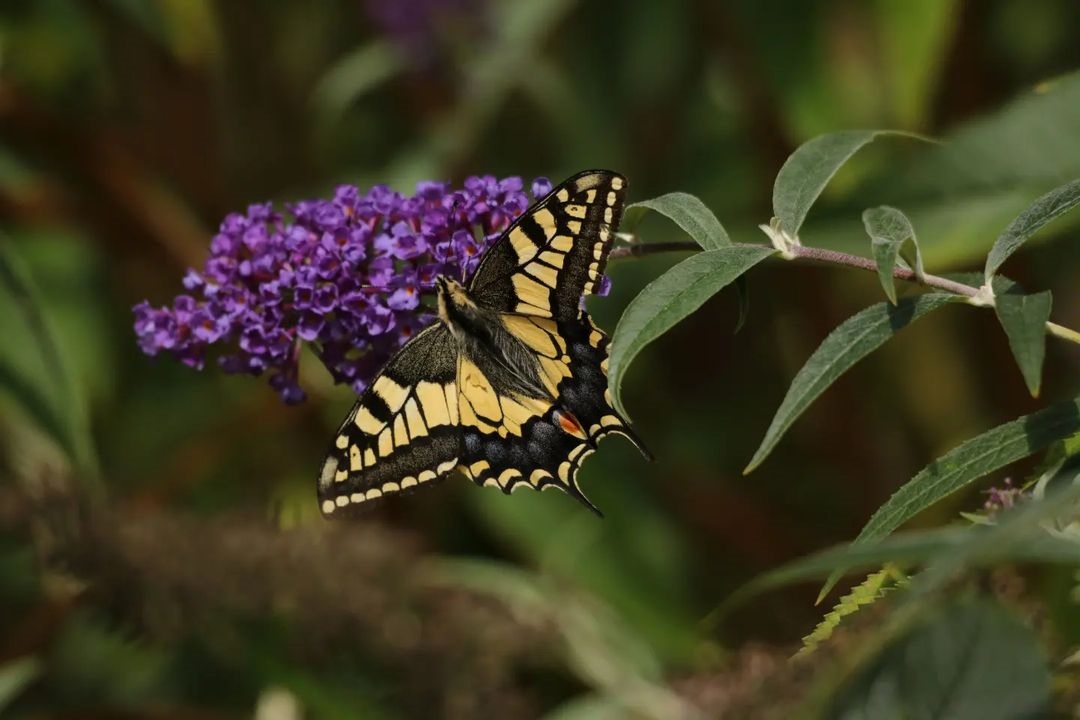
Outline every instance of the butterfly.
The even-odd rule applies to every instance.
[[[441,480],[457,471],[480,485],[497,487],[507,494],[521,487],[563,490],[600,515],[576,482],[578,470],[603,436],[617,433],[629,438],[647,459],[651,456],[625,419],[613,409],[607,383],[608,339],[583,309],[583,297],[593,292],[601,280],[624,205],[626,178],[607,170],[584,171],[562,183],[523,213],[483,255],[468,285],[446,276],[436,278],[438,320],[409,340],[375,377],[340,426],[322,464],[317,484],[321,512],[327,516]]]

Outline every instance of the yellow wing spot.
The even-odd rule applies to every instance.
[[[400,488],[405,489],[417,485],[417,478],[411,477],[411,476],[402,479],[400,483]]]
[[[348,437],[343,434],[342,435],[338,435],[335,441],[336,447],[339,449],[344,449],[348,446],[349,442]]]
[[[450,421],[450,424],[456,425],[459,421],[458,393],[456,383],[448,383],[443,387],[445,400]]]
[[[598,235],[599,239],[602,243],[606,243],[610,235],[610,231],[609,228],[603,226],[599,228]]]
[[[393,449],[393,439],[391,429],[386,429],[379,435],[378,442],[378,451],[380,456],[384,457],[390,455]]]
[[[519,302],[514,310],[522,314],[548,318],[552,317],[550,310],[529,303]]]
[[[571,236],[563,235],[558,235],[550,241],[549,247],[556,251],[564,253],[569,252],[573,246],[573,239]]]
[[[540,362],[543,375],[550,383],[549,388],[553,397],[557,394],[557,386],[564,377],[570,377],[571,375],[568,365],[558,361],[547,358],[541,357]]]
[[[604,221],[607,225],[612,223],[613,215],[612,208],[608,207],[604,211]]]
[[[565,188],[561,188],[556,194],[556,199],[561,202],[565,202],[569,200],[569,191]]]
[[[482,460],[474,463],[469,466],[468,469],[473,475],[478,476],[482,474],[486,470],[490,468],[490,464],[486,461]]]
[[[488,477],[483,480],[482,487],[499,487],[497,479],[493,477]],[[475,481],[475,478],[472,479]]]
[[[569,476],[571,468],[572,467],[570,462],[562,462],[558,468],[558,476],[565,484],[569,484],[570,480]]]
[[[539,259],[552,266],[559,269],[563,268],[565,255],[561,252],[545,251],[539,254]]]
[[[474,363],[468,360],[463,360],[461,364],[460,376],[462,385],[462,393],[467,401],[462,408],[462,414],[465,415],[465,407],[471,405],[471,409],[475,415],[493,421],[499,420],[502,415],[499,405],[498,397],[489,381]]]
[[[618,177],[611,178],[611,187],[615,190],[620,190],[624,186],[624,182],[622,178]]]
[[[436,468],[436,472],[439,476],[449,472],[454,469],[457,465],[458,459],[454,458],[452,459],[440,464]]]
[[[608,358],[604,358],[601,362],[600,365],[602,372],[606,375],[608,371],[609,363]],[[605,397],[610,405],[610,395],[605,390]]]
[[[335,482],[343,482],[348,478],[349,472],[348,470],[338,470],[335,474],[334,478]]]
[[[509,235],[510,243],[517,256],[519,263],[523,264],[529,261],[537,254],[538,250],[536,245],[520,227],[515,227]]]
[[[550,472],[542,469],[536,469],[530,474],[529,481],[533,486],[540,486],[543,481],[547,479],[552,479],[553,477]]]
[[[368,448],[364,450],[363,461],[363,465],[369,467],[373,466],[376,461],[376,457],[373,448]]]
[[[601,332],[595,329],[590,332],[589,340],[590,344],[594,347],[598,347],[603,339],[603,336]]]
[[[581,444],[574,448],[568,455],[568,459],[572,462],[588,448],[588,445]]]
[[[428,482],[436,479],[436,473],[430,470],[424,470],[419,473],[418,479],[420,483]]]
[[[365,495],[366,500],[370,500],[380,498],[382,494],[381,490],[377,488],[374,488],[367,491]]]
[[[363,432],[370,435],[374,435],[381,431],[385,424],[376,418],[367,407],[361,406],[354,420],[355,425]]]
[[[403,446],[408,444],[409,440],[409,435],[406,430],[405,421],[402,415],[399,415],[395,418],[393,431],[394,433],[394,442],[395,446]]]
[[[503,471],[498,477],[498,482],[501,487],[506,488],[513,479],[522,477],[521,471],[511,468]]]
[[[354,493],[350,496],[351,502],[356,503],[360,503],[364,501],[365,497],[363,493],[356,492],[358,493]]]
[[[621,426],[622,424],[621,420],[617,416],[611,415],[606,415],[601,418],[601,424],[604,426]]]
[[[388,482],[383,484],[382,489],[383,494],[386,494],[399,491],[400,487],[398,483],[394,482]]]
[[[603,257],[604,247],[602,244],[597,244],[594,248],[593,255],[595,260],[599,261]]]
[[[335,501],[328,499],[322,502],[322,512],[325,514],[331,514],[336,508]]]
[[[584,219],[586,215],[586,208],[584,205],[576,204],[569,204],[564,207],[564,210],[571,218]]]
[[[573,235],[579,235],[581,232],[581,226],[582,224],[580,220],[570,220],[565,223],[567,228]]]
[[[349,497],[344,495],[340,495],[335,498],[335,502],[338,507],[344,507],[348,505],[350,501]]]
[[[556,232],[556,225],[554,216],[548,209],[543,208],[536,211],[532,216],[534,221],[540,226],[544,233],[545,239],[550,240]]]
[[[541,355],[554,358],[559,352],[551,333],[545,330],[535,321],[529,318],[516,315],[504,315],[502,318],[508,330],[521,340],[531,349]]]
[[[557,283],[557,270],[548,266],[539,264],[534,264],[529,267],[529,272],[544,284],[553,289]]]
[[[385,375],[378,377],[371,389],[386,403],[391,413],[397,413],[404,404],[408,396],[408,390],[397,383]]]
[[[362,470],[363,465],[361,459],[361,453],[360,449],[357,445],[353,445],[350,449],[350,469],[355,472]]]
[[[606,198],[607,205],[612,206],[616,205],[617,198],[617,194],[613,191],[608,191]]]
[[[512,282],[520,303],[530,304],[539,307],[544,307],[550,300],[550,292],[546,287],[535,280],[523,274],[519,273],[512,276]]]
[[[442,386],[438,384],[429,382],[421,382],[417,385],[416,394],[425,417],[429,426],[450,425],[451,421],[447,405],[447,400]],[[406,410],[408,417],[408,404]]]
[[[411,397],[407,402],[405,408],[405,415],[409,437],[415,438],[427,435],[427,430],[415,399]]]
[[[586,193],[586,202],[590,204],[595,203],[597,192],[595,188],[590,188]]]

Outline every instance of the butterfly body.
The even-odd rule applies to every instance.
[[[447,277],[437,278],[438,321],[409,341],[381,371],[342,424],[324,462],[317,487],[325,516],[444,478],[456,470],[481,485],[498,487],[508,493],[521,487],[562,489],[596,511],[577,485],[575,473],[603,435],[615,433],[628,437],[647,455],[644,447],[611,405],[607,389],[607,339],[587,315],[580,300],[599,282],[622,209],[626,181],[612,172],[591,171],[569,179],[528,210],[488,249],[468,286]]]

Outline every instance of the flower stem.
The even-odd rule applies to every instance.
[[[856,268],[877,273],[877,264],[871,259],[865,257],[833,250],[795,245],[790,250],[793,260],[817,264],[836,265]],[[701,250],[700,246],[693,242],[642,243],[638,242],[613,249],[609,255],[609,259],[636,257],[663,252]],[[921,280],[921,284],[966,297],[974,297],[980,292],[978,288],[935,275],[924,274]],[[1053,322],[1046,322],[1045,327],[1047,334],[1080,345],[1080,332]],[[913,271],[907,268],[895,267],[892,272],[894,278],[909,282],[920,282]]]

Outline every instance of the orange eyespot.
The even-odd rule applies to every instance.
[[[587,439],[587,435],[577,419],[572,413],[556,409],[553,414],[553,418],[560,428],[569,435],[583,439]]]

